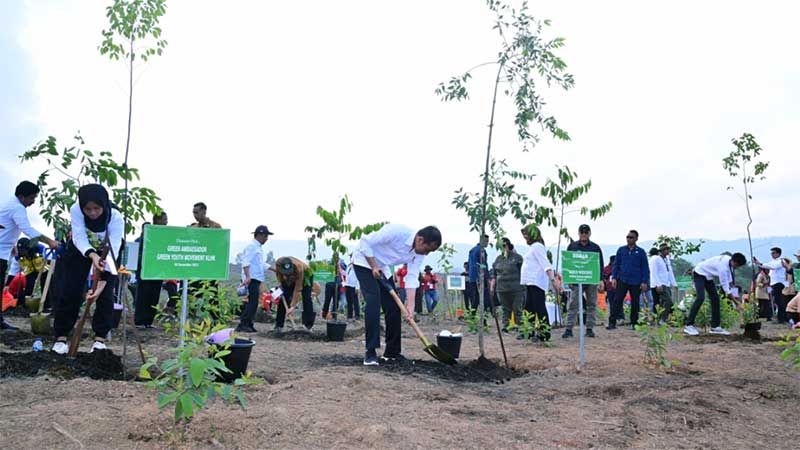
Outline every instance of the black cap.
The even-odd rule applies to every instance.
[[[292,258],[286,257],[281,257],[276,263],[276,267],[279,272],[285,275],[290,275],[294,273],[295,269],[294,264],[291,259]]]
[[[272,235],[275,233],[270,232],[267,226],[263,225],[258,225],[253,233],[255,235],[261,234],[266,235]]]
[[[426,265],[424,269],[424,272],[428,272],[432,271],[432,267],[428,265]]]
[[[579,233],[584,232],[591,232],[591,229],[589,225],[587,224],[583,224],[579,226]]]

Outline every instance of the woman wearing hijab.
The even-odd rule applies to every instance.
[[[71,207],[71,239],[59,265],[61,288],[54,310],[54,328],[56,340],[52,350],[59,354],[65,354],[69,351],[67,336],[75,325],[83,300],[87,279],[91,270],[100,274],[96,289],[86,292],[86,299],[95,301],[96,305],[92,320],[92,326],[95,336],[91,351],[106,349],[104,341],[112,326],[113,298],[113,288],[116,275],[112,274],[113,268],[113,257],[119,254],[124,232],[124,222],[121,213],[112,207],[107,190],[98,184],[90,184],[81,187],[78,192],[78,202]],[[110,245],[111,249],[106,259],[102,260],[100,254],[105,244]]]
[[[547,257],[543,238],[539,229],[533,225],[524,227],[521,231],[526,242],[530,247],[523,259],[520,276],[522,285],[526,287],[526,298],[524,309],[532,314],[538,315],[539,320],[549,324],[549,318],[546,306],[546,293],[550,283],[560,296],[562,290],[559,282],[555,277],[554,271]],[[550,333],[543,333],[538,338],[543,341],[550,341]]]

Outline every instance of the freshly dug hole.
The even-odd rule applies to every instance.
[[[115,355],[109,350],[97,350],[92,353],[78,353],[74,360],[69,359],[65,356],[46,351],[38,352],[12,353],[0,353],[0,378],[13,377],[33,377],[41,375],[50,375],[65,379],[70,379],[78,377],[87,377],[100,380],[123,380],[121,357]]]

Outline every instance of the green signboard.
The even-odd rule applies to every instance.
[[[800,291],[800,269],[793,269],[794,280],[795,286],[797,291]]]
[[[693,281],[691,276],[687,275],[684,275],[676,277],[677,287],[681,290],[688,290],[692,288],[693,286]]]
[[[324,286],[325,283],[330,282],[334,282],[334,277],[332,271],[315,271],[314,274],[314,281],[319,283]]]
[[[562,270],[563,282],[566,284],[598,284],[600,281],[600,269],[599,254],[594,252],[582,252],[562,251]]]
[[[222,229],[196,228],[148,225],[145,229],[144,236],[141,275],[140,279],[219,280],[227,279],[229,270],[230,230]]]

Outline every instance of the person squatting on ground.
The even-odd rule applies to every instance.
[[[555,278],[554,271],[547,256],[543,238],[539,229],[534,225],[524,227],[521,231],[524,239],[530,247],[523,259],[521,270],[521,284],[526,287],[526,293],[525,310],[534,315],[541,321],[549,325],[549,317],[546,305],[546,292],[548,288],[548,281],[560,296],[562,292],[560,282]],[[550,341],[550,332],[543,332],[538,338],[543,341]]]
[[[714,277],[717,277],[723,290],[726,294],[731,295],[734,284],[734,269],[746,265],[746,260],[743,254],[735,252],[732,256],[722,255],[706,259],[695,266],[693,274],[693,281],[697,296],[693,303],[684,329],[684,333],[691,336],[699,336],[699,331],[694,325],[696,317],[704,301],[706,292],[711,300],[711,324],[710,334],[730,335],[729,331],[721,327],[721,311],[720,298],[714,283]],[[734,298],[734,303],[739,300]]]
[[[626,235],[627,245],[619,248],[615,257],[611,281],[615,293],[608,324],[607,330],[616,330],[616,321],[622,314],[625,296],[630,292],[631,304],[630,321],[632,329],[638,322],[640,306],[639,301],[641,293],[647,289],[647,285],[650,281],[649,264],[646,251],[636,245],[639,235],[636,230],[630,230]]]
[[[243,253],[242,264],[244,275],[244,285],[247,289],[248,295],[248,300],[246,305],[240,315],[240,322],[236,329],[239,332],[248,332],[252,333],[257,332],[254,326],[254,321],[261,295],[261,285],[265,282],[266,266],[263,251],[263,246],[272,234],[266,225],[258,225],[253,233],[253,238],[249,244],[245,248]]]
[[[96,289],[86,292],[86,300],[95,302],[95,309],[92,318],[92,326],[95,336],[91,351],[106,348],[104,341],[112,326],[113,296],[113,289],[116,279],[113,258],[120,254],[124,231],[124,224],[122,215],[111,203],[106,189],[98,184],[89,184],[81,187],[78,192],[78,201],[70,208],[71,226],[71,240],[68,242],[66,252],[61,256],[56,275],[59,279],[60,290],[56,292],[57,298],[54,304],[54,333],[56,340],[52,350],[59,354],[66,354],[69,350],[66,338],[73,329],[84,300],[83,295],[86,289],[86,282],[91,270],[100,277]],[[106,245],[111,246],[107,256],[103,261],[100,254]]]
[[[302,314],[302,322],[308,332],[312,331],[315,320],[315,315],[312,302],[313,274],[309,266],[295,257],[281,257],[276,262],[276,276],[283,292],[285,302],[288,306],[288,312],[283,302],[278,303],[275,325],[275,330],[279,332],[283,331],[286,315],[291,315],[298,303],[302,302],[303,307]]]
[[[364,365],[379,365],[376,349],[380,347],[380,313],[382,308],[385,316],[385,331],[386,347],[382,358],[387,361],[403,359],[401,352],[401,315],[411,322],[413,315],[413,306],[407,302],[405,311],[401,311],[385,286],[377,280],[383,277],[394,290],[394,284],[389,266],[394,265],[407,264],[406,288],[411,292],[407,292],[407,298],[413,298],[416,293],[412,291],[411,283],[417,284],[420,268],[425,256],[439,248],[442,241],[441,232],[435,226],[428,226],[416,232],[406,226],[395,224],[387,224],[378,231],[363,237],[354,253],[355,272],[365,300],[365,332],[366,332]]]
[[[596,310],[597,306],[598,290],[602,288],[602,280],[599,285],[589,284],[583,285],[582,289],[585,297],[586,331],[585,335],[588,337],[595,337],[593,330],[596,320]],[[598,253],[599,263],[598,273],[602,273],[603,263],[603,256],[601,248],[595,243],[590,240],[591,234],[591,228],[586,224],[579,225],[579,240],[571,242],[567,248],[568,251],[592,252]],[[574,284],[570,286],[570,300],[568,305],[567,326],[561,338],[568,338],[573,336],[572,328],[576,325],[578,310],[578,301],[584,301],[578,298],[578,286]]]

